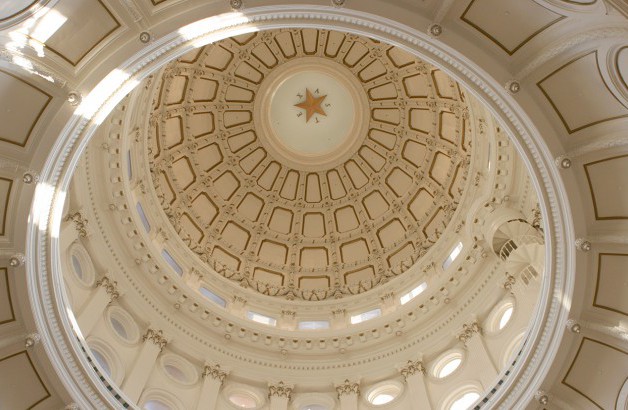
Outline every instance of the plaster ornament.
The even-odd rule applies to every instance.
[[[140,33],[139,38],[140,42],[145,44],[150,42],[152,38],[151,34],[149,32],[145,31],[144,31]]]
[[[583,252],[587,252],[591,250],[592,246],[591,242],[583,238],[579,238],[575,240],[575,245],[577,249]]]
[[[235,10],[240,10],[243,6],[243,0],[229,0],[229,4],[232,9]]]
[[[519,92],[521,88],[521,86],[519,82],[515,80],[512,80],[507,83],[506,82],[506,87],[507,91],[511,94],[515,94]]]
[[[29,348],[34,346],[39,343],[40,339],[40,335],[37,333],[30,333],[25,337],[25,341],[24,343],[26,348]]]
[[[82,99],[82,97],[80,93],[76,91],[72,91],[68,93],[67,97],[67,101],[73,106],[77,106],[81,103]]]
[[[581,332],[581,326],[577,321],[573,319],[569,319],[566,323],[567,328],[573,333],[578,334]]]
[[[153,343],[159,347],[161,352],[168,343],[163,334],[163,330],[156,330],[149,328],[146,332],[142,339],[144,342],[149,341]]]
[[[222,369],[217,363],[216,365],[205,365],[202,373],[202,377],[209,377],[215,380],[219,380],[222,385],[227,377],[227,372]]]
[[[441,25],[439,24],[433,24],[428,27],[428,32],[431,36],[435,37],[439,37],[443,32],[443,29]]]
[[[400,372],[406,381],[409,376],[419,373],[426,374],[426,369],[422,362],[423,361],[414,361],[409,360],[406,365],[400,371]]]
[[[572,165],[572,160],[569,158],[565,156],[558,156],[555,161],[558,167],[562,168],[563,169],[567,169],[571,167]]]
[[[24,254],[20,253],[16,253],[9,258],[9,266],[16,268],[17,267],[23,266],[25,262],[25,258]]]
[[[278,384],[269,385],[269,390],[268,397],[286,397],[289,401],[292,395],[293,386],[285,384],[282,380]]]
[[[342,384],[336,386],[336,390],[339,398],[344,395],[359,395],[360,393],[359,383],[355,382],[351,382],[350,380],[346,379],[345,380]]]

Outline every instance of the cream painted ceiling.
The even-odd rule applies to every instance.
[[[332,31],[307,29],[266,31],[227,39],[194,51],[167,66],[153,96],[154,109],[150,117],[149,156],[153,183],[163,209],[182,240],[217,272],[267,295],[316,300],[363,292],[403,272],[436,243],[453,215],[465,186],[470,156],[469,110],[461,87],[443,72],[397,48],[364,37]],[[348,70],[357,78],[369,100],[369,128],[360,146],[340,165],[314,171],[299,170],[269,152],[260,141],[262,131],[253,121],[257,93],[265,78],[284,63],[310,56],[326,59]]]
[[[626,238],[628,211],[626,165],[628,161],[625,140],[626,116],[626,3],[618,0],[541,0],[379,1],[346,1],[347,6],[395,20],[424,32],[434,20],[442,25],[445,33],[440,40],[482,68],[500,84],[516,78],[523,88],[513,99],[539,128],[553,157],[569,156],[573,168],[558,171],[566,186],[565,199],[572,207],[574,235],[592,240],[593,251],[579,254],[574,268],[578,271],[575,296],[571,308],[571,317],[583,324],[582,334],[568,334],[560,340],[561,350],[542,386],[551,398],[548,408],[611,408],[621,396],[619,388],[625,380],[626,334]],[[87,93],[104,75],[142,47],[136,37],[147,28],[158,37],[202,16],[229,11],[228,2],[163,0],[141,1],[60,0],[49,5],[68,19],[67,27],[82,28],[53,34],[42,55],[26,47],[17,53],[36,63],[31,70],[10,61],[10,54],[3,53],[1,113],[11,127],[0,134],[2,226],[2,267],[7,267],[7,255],[24,251],[23,229],[28,219],[27,205],[32,199],[34,188],[21,182],[25,170],[41,170],[60,129],[72,115],[65,97],[71,88]],[[36,329],[32,322],[24,268],[6,268],[4,272],[2,335],[2,398],[15,399],[15,408],[31,407],[59,409],[73,401],[42,347],[25,350],[22,336]],[[24,1],[7,2],[0,14],[3,47],[12,40],[7,34],[16,32],[23,8],[36,2]],[[25,375],[18,395],[8,382],[19,380],[15,375]],[[267,1],[245,1],[245,6],[264,5]],[[54,75],[55,83],[42,79],[42,73]],[[313,1],[318,5],[328,5],[329,1]],[[496,3],[505,8],[497,15]],[[20,101],[25,92],[33,97]]]

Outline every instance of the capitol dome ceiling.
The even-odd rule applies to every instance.
[[[436,243],[449,224],[469,183],[472,137],[469,106],[462,88],[444,72],[398,48],[364,37],[340,32],[311,29],[281,29],[233,37],[195,50],[167,65],[151,89],[153,105],[145,149],[155,194],[166,217],[182,241],[213,271],[259,293],[291,299],[320,300],[362,293],[407,270]]]

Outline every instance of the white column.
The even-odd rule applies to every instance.
[[[280,381],[279,383],[273,385],[269,385],[270,410],[288,410],[288,404],[290,400],[293,388],[291,385],[287,385],[283,382]]]
[[[432,408],[429,399],[428,393],[426,388],[424,376],[426,371],[421,361],[411,362],[413,361],[408,361],[407,365],[401,369],[401,373],[404,377],[406,381],[408,392],[410,396],[410,408],[414,410],[428,410]]]
[[[463,325],[463,331],[458,337],[468,349],[469,356],[480,362],[482,366],[478,368],[476,375],[480,380],[484,388],[487,388],[491,386],[498,374],[497,368],[496,367],[486,348],[481,335],[482,330],[476,321],[472,323]]]
[[[137,403],[138,400],[153,369],[158,356],[167,343],[161,330],[157,331],[149,328],[143,338],[143,344],[139,354],[131,370],[123,383],[122,388],[131,402]]]
[[[352,382],[347,379],[341,384],[336,386],[336,389],[340,403],[340,410],[357,410],[358,408],[359,384],[355,382]]]
[[[218,396],[221,387],[226,377],[227,373],[222,370],[219,365],[212,366],[210,365],[205,365],[204,370],[202,374],[203,378],[203,382],[200,395],[196,407],[197,410],[214,409],[217,405]]]
[[[76,319],[80,330],[84,337],[90,334],[91,331],[95,325],[100,319],[106,307],[114,300],[119,297],[119,294],[116,287],[117,283],[105,276],[96,283],[97,289],[86,303],[81,312]]]

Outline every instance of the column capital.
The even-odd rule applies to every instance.
[[[117,289],[117,282],[112,280],[108,276],[104,276],[96,282],[96,286],[102,286],[110,297],[110,303],[119,297],[119,293]]]
[[[163,335],[163,330],[155,330],[149,328],[144,335],[142,340],[145,341],[149,340],[159,347],[160,351],[167,345],[167,341]]]
[[[482,329],[476,320],[469,324],[464,324],[462,332],[458,334],[457,338],[466,346],[467,342],[472,338],[474,334],[482,334]]]
[[[71,212],[63,219],[66,221],[71,221],[73,222],[78,233],[79,237],[84,237],[88,236],[88,220],[84,216],[80,210],[79,211]]]
[[[284,397],[290,400],[294,386],[285,384],[283,381],[280,381],[276,384],[269,384],[269,390],[268,397]]]
[[[418,373],[426,374],[426,369],[421,361],[414,361],[408,360],[406,366],[402,367],[400,370],[400,372],[406,381],[408,377]]]
[[[360,390],[359,387],[359,383],[350,381],[349,379],[345,379],[345,381],[341,384],[335,386],[339,398],[344,395],[359,395]]]
[[[221,385],[223,383],[227,375],[227,372],[222,370],[219,364],[213,365],[208,365],[206,364],[202,373],[203,378],[209,377],[212,379],[220,381]]]

